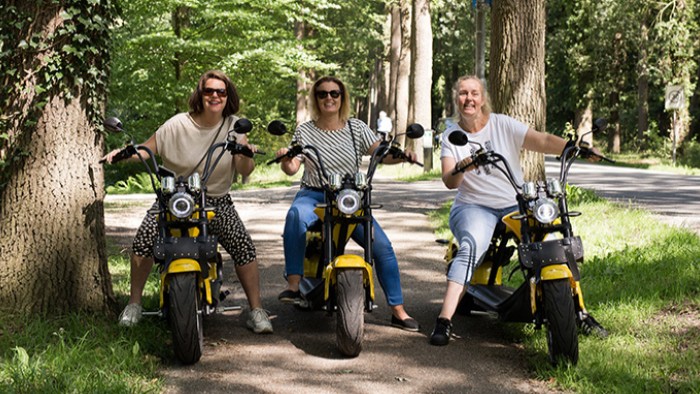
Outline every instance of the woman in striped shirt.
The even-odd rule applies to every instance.
[[[380,140],[365,123],[349,116],[350,111],[349,94],[344,84],[337,78],[328,76],[317,80],[313,86],[310,101],[311,120],[298,126],[292,139],[302,145],[311,145],[317,148],[321,155],[325,169],[330,173],[353,174],[358,172],[363,154],[371,155],[380,144]],[[284,232],[285,271],[287,275],[288,288],[279,295],[280,302],[293,303],[300,299],[299,284],[302,276],[306,244],[306,230],[319,218],[314,212],[315,205],[324,201],[324,195],[321,182],[313,160],[305,160],[301,157],[284,157],[280,163],[283,171],[288,175],[297,174],[303,162],[304,168],[300,189],[287,213]],[[373,257],[378,278],[392,311],[391,324],[408,331],[418,331],[419,325],[404,309],[397,258],[388,238],[376,221],[374,221]],[[363,247],[361,224],[353,234],[353,239]],[[386,156],[384,163],[390,165],[404,160]],[[276,157],[284,156],[288,152],[288,148],[282,148],[276,153]],[[412,152],[405,152],[409,160],[415,161],[416,155]]]

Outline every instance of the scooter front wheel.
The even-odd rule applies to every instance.
[[[578,343],[578,335],[575,310],[570,284],[568,279],[560,279],[556,280],[548,280],[542,282],[542,291],[544,300],[544,313],[546,321],[547,339],[550,362],[555,365],[561,361],[568,362],[574,365],[577,363],[579,354]]]
[[[169,287],[168,291],[169,309],[168,317],[172,335],[174,352],[177,358],[184,364],[194,364],[200,359],[204,343],[203,338],[203,329],[201,307],[201,302],[197,288],[197,273],[193,272],[174,274],[169,277]]]
[[[365,293],[363,285],[363,273],[361,269],[339,269],[337,273],[336,289],[337,303],[336,340],[340,352],[347,356],[356,357],[361,352],[363,339],[364,327],[364,301]]]

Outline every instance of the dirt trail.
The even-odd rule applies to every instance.
[[[528,371],[523,348],[509,341],[501,323],[491,316],[454,317],[456,338],[446,347],[429,346],[428,338],[440,307],[445,280],[442,247],[436,243],[426,212],[439,206],[454,196],[438,181],[407,183],[376,180],[374,201],[385,206],[374,213],[391,239],[398,256],[407,311],[422,324],[419,333],[404,332],[389,325],[390,312],[382,292],[377,290],[377,309],[365,316],[366,326],[363,351],[356,359],[343,358],[334,347],[334,316],[329,318],[322,312],[303,312],[277,302],[276,295],[284,289],[281,233],[286,213],[297,187],[233,192],[234,202],[256,244],[261,268],[263,303],[273,316],[274,334],[266,336],[255,335],[245,328],[244,313],[239,310],[205,320],[206,349],[201,361],[193,366],[167,365],[162,369],[168,393],[219,392],[273,393],[292,392],[317,393],[454,393],[458,392],[507,393],[553,392],[542,382],[532,379]],[[154,199],[150,196],[130,196],[128,207],[108,209],[106,216],[108,235],[127,247],[146,209]],[[232,292],[226,303],[246,306],[245,299],[229,264],[225,283]],[[117,196],[110,196],[107,201],[124,201]]]

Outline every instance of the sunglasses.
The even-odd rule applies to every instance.
[[[208,87],[206,87],[202,90],[202,94],[205,96],[213,96],[215,92],[216,93],[217,93],[219,97],[227,97],[227,91],[225,88],[221,89],[212,88]]]
[[[325,90],[318,90],[316,91],[315,92],[315,96],[319,99],[325,99],[329,94],[333,99],[339,98],[342,92],[339,90],[323,91]]]

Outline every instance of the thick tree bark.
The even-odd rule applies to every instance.
[[[491,25],[491,40],[489,86],[494,110],[514,117],[540,131],[545,131],[546,116],[545,65],[545,31],[546,23],[545,0],[500,0],[493,2]],[[522,160],[524,175],[527,180],[544,179],[544,155],[528,151],[523,153]]]
[[[413,83],[412,98],[413,117],[410,123],[420,123],[427,131],[432,128],[431,92],[432,80],[432,35],[429,0],[414,0],[413,5],[414,56],[412,58],[413,69],[412,76]],[[410,146],[417,155],[419,162],[424,162],[423,139],[415,139],[410,142]],[[429,171],[432,168],[425,168]],[[404,131],[399,128],[399,132]]]
[[[391,27],[390,40],[389,63],[389,86],[387,98],[387,107],[386,112],[395,124],[397,115],[396,102],[396,96],[398,81],[401,52],[402,39],[401,22],[401,9],[400,5],[396,3],[392,3],[391,8]],[[392,133],[396,130],[395,126]]]
[[[409,0],[400,0],[401,30],[401,50],[399,58],[397,81],[396,82],[396,115],[393,133],[401,133],[406,129],[408,122],[410,83],[411,57],[411,40],[410,36],[411,28],[411,4]],[[397,140],[401,146],[405,146],[405,135],[400,135]]]
[[[11,114],[7,132],[11,137],[11,148],[4,153],[9,164],[6,183],[0,193],[0,254],[4,263],[0,275],[0,305],[22,314],[59,314],[69,311],[115,311],[115,303],[106,258],[103,202],[104,196],[103,171],[98,161],[102,154],[103,138],[88,121],[88,102],[79,88],[73,90],[69,99],[57,89],[48,89],[48,95],[39,97],[37,70],[42,70],[46,58],[52,55],[51,35],[64,24],[61,6],[52,4],[37,5],[32,2],[16,2],[21,13],[35,16],[32,26],[25,25],[16,34],[20,37],[38,33],[45,42],[46,51],[18,50],[11,60],[11,67],[19,67],[26,90],[13,92],[14,97],[9,108],[2,108],[2,113]],[[86,81],[92,80],[89,75],[80,75]],[[40,99],[45,99],[45,105],[39,106]]]

